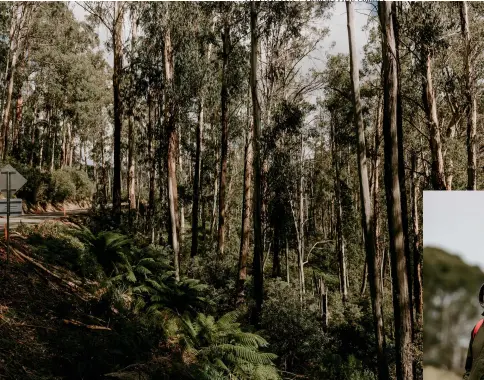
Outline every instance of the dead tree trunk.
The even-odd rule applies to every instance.
[[[321,315],[323,331],[326,332],[328,325],[328,304],[327,289],[323,280],[320,276],[318,279],[313,271],[313,277],[314,285],[318,298],[319,307]]]

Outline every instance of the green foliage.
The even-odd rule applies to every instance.
[[[141,285],[133,288],[133,292],[139,295],[145,300],[146,310],[151,313],[164,314],[167,312],[171,315],[182,315],[187,313],[196,314],[197,310],[203,310],[209,302],[204,295],[208,287],[197,280],[191,279],[183,279],[176,281],[172,271],[149,278]]]
[[[260,348],[268,347],[267,341],[257,334],[242,331],[239,323],[235,323],[238,316],[236,311],[226,314],[217,320],[212,316],[207,316],[199,313],[193,320],[187,317],[183,318],[182,338],[184,349],[195,357],[199,365],[203,368],[205,372],[217,377],[223,378],[222,375],[237,379],[272,380],[280,379],[272,361],[278,357],[273,354],[259,351]]]
[[[261,327],[263,331],[263,335],[271,344],[272,350],[279,356],[278,365],[288,372],[310,374],[316,379],[325,356],[325,347],[329,346],[328,336],[323,331],[321,322],[314,311],[309,308],[300,309],[298,290],[281,281],[267,283],[268,300],[265,302],[262,317]]]
[[[80,202],[90,200],[93,194],[94,189],[94,185],[85,171],[78,170],[71,168],[64,168],[63,170],[69,173],[71,180],[75,187],[75,201]]]
[[[30,204],[38,204],[47,203],[52,197],[50,191],[51,177],[49,173],[44,173],[36,167],[32,167],[16,163],[11,164],[26,178],[27,182],[17,194],[18,197],[23,199]]]
[[[44,260],[49,263],[65,267],[80,275],[84,278],[99,280],[104,277],[102,270],[95,257],[92,253],[77,236],[77,231],[73,230],[61,223],[55,222],[47,222],[34,227],[23,226],[21,230],[28,238],[28,243],[32,245],[34,253],[40,256]]]
[[[56,203],[61,203],[70,200],[76,200],[76,187],[69,173],[62,170],[57,170],[52,173],[51,178],[52,178],[51,183],[52,200]]]
[[[120,271],[120,267],[126,268],[129,263],[128,258],[129,252],[132,242],[129,238],[124,235],[110,231],[104,232],[94,235],[91,231],[84,227],[77,234],[78,237],[93,254],[103,269],[107,276],[118,275]]]
[[[31,205],[45,205],[49,203],[54,204],[65,202],[77,202],[90,201],[93,193],[93,184],[86,172],[72,168],[67,167],[62,169],[56,170],[51,173],[43,171],[36,167],[29,166],[13,160],[9,160],[2,164],[9,163],[19,171],[27,180],[26,184],[17,192],[17,196],[21,198]]]
[[[360,304],[351,300],[344,307],[338,293],[330,297],[328,303],[331,307],[328,325],[328,331],[323,331],[322,321],[318,304],[316,299],[308,293],[304,296],[305,307],[301,308],[298,291],[294,286],[288,286],[285,282],[278,280],[267,284],[268,299],[265,303],[262,318],[262,335],[270,342],[273,352],[278,355],[278,367],[292,373],[300,373],[312,379],[363,379],[367,380],[376,379],[374,371],[376,365],[375,340],[372,325],[372,316],[368,299]]]

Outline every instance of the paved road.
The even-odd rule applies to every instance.
[[[10,216],[10,228],[16,228],[20,223],[27,224],[39,224],[47,220],[53,220],[61,218],[64,216],[64,212],[47,212],[36,214],[25,214],[21,216]],[[74,210],[66,211],[66,216],[72,215],[76,215],[86,213],[89,211],[84,209],[80,209],[78,210]],[[0,217],[0,231],[4,232],[3,231],[5,227],[7,221],[5,216],[2,217]]]

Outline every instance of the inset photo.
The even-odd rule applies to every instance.
[[[438,191],[424,191],[423,202],[423,234],[424,252],[423,256],[424,320],[424,380],[456,380],[460,379],[479,380],[484,378],[484,327],[483,323],[484,307],[484,191],[475,192],[459,191],[446,192]]]

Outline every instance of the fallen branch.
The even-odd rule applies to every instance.
[[[106,330],[111,331],[111,328],[106,327],[102,326],[94,325],[88,325],[78,321],[72,320],[65,320],[64,318],[63,322],[68,325],[72,325],[80,327],[82,327],[93,330]]]
[[[28,261],[38,268],[47,273],[58,280],[64,285],[76,291],[81,291],[85,293],[88,293],[71,281],[67,281],[61,277],[51,271],[35,260],[12,247],[11,246],[11,251],[16,255]],[[87,303],[88,300],[75,292],[74,294]]]

